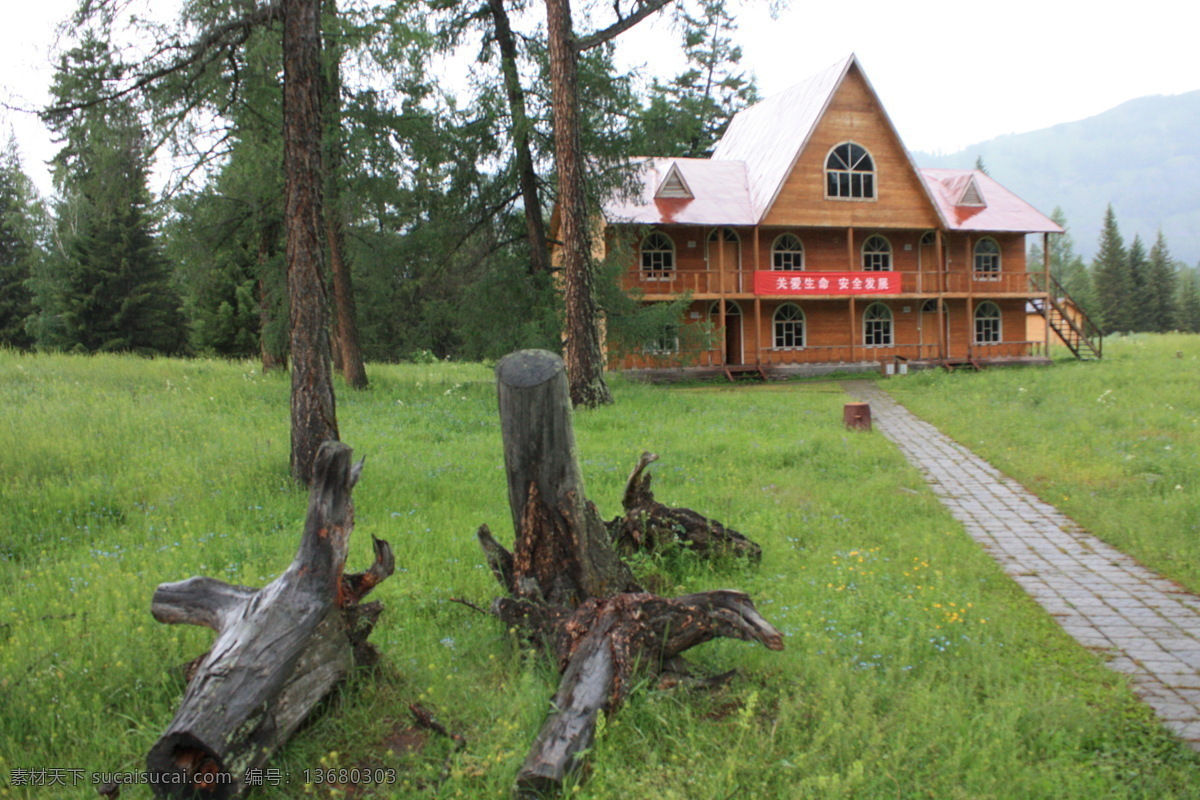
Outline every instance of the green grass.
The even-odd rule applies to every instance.
[[[930,372],[890,381],[887,386],[901,402],[1016,479],[1096,535],[1194,592],[1200,592],[1200,336],[1139,334],[1107,340],[1102,362],[1062,361],[1050,369],[992,370],[977,374]]]
[[[657,498],[722,519],[764,546],[762,565],[705,562],[682,552],[638,559],[639,575],[668,595],[725,587],[745,589],[787,638],[781,654],[730,640],[694,649],[691,660],[704,670],[740,670],[733,684],[714,691],[662,690],[647,682],[602,727],[586,780],[568,794],[589,800],[647,798],[1200,798],[1200,759],[1164,731],[1115,674],[1062,633],[971,541],[882,435],[844,432],[841,411],[847,399],[835,384],[665,388],[613,381],[616,405],[575,417],[588,495],[607,517],[617,514],[623,482],[641,449],[663,456],[654,467]],[[0,797],[95,797],[95,789],[6,785],[14,769],[75,768],[92,773],[141,770],[146,752],[173,715],[184,687],[176,667],[205,649],[211,631],[155,623],[147,611],[155,585],[199,574],[260,586],[283,570],[294,554],[307,498],[287,480],[287,380],[239,363],[0,354],[0,709]],[[338,391],[341,437],[368,460],[356,495],[357,523],[348,567],[368,565],[371,533],[392,542],[400,569],[375,592],[387,608],[372,639],[385,655],[380,669],[356,675],[270,763],[292,782],[260,791],[263,798],[299,797],[305,770],[376,767],[395,777],[356,796],[392,798],[503,798],[543,719],[557,677],[491,619],[450,600],[461,597],[483,607],[499,592],[472,537],[480,522],[511,541],[491,371],[479,365],[377,366],[368,392]],[[448,740],[413,730],[407,705],[420,702],[468,742],[459,753]],[[892,381],[906,403],[940,390],[933,377]],[[1017,375],[1065,381],[1078,370],[1064,365]],[[1181,458],[1197,458],[1194,437],[1177,439]],[[313,796],[338,796],[330,785],[313,785]]]

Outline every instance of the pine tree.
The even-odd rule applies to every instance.
[[[1131,308],[1133,300],[1133,283],[1130,275],[1128,255],[1116,221],[1115,214],[1110,203],[1107,209],[1099,244],[1099,250],[1093,261],[1092,267],[1097,298],[1098,323],[1106,333],[1133,331]]]
[[[11,138],[0,156],[0,346],[29,348],[34,340],[27,330],[27,323],[34,312],[32,292],[29,285],[34,263],[41,254],[41,233],[45,226],[45,214],[32,183],[22,170],[15,139]]]
[[[1151,304],[1148,314],[1150,325],[1147,329],[1158,332],[1166,332],[1176,328],[1178,315],[1176,300],[1178,291],[1176,266],[1170,255],[1163,233],[1159,230],[1156,240],[1150,251],[1147,273],[1149,285],[1153,288]]]
[[[694,12],[684,6],[678,9],[684,37],[683,50],[688,62],[688,68],[666,85],[655,79],[649,91],[649,102],[636,121],[633,135],[637,151],[650,155],[703,158],[708,156],[736,112],[758,101],[757,91],[753,78],[739,68],[743,50],[734,43],[731,35],[738,27],[724,0],[704,0]]]

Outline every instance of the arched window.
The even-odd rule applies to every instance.
[[[798,306],[789,303],[780,306],[775,312],[773,318],[774,345],[775,349],[796,349],[805,347],[805,318],[803,312]]]
[[[826,194],[828,198],[871,199],[875,198],[875,170],[872,158],[867,150],[861,146],[852,142],[845,142],[834,147],[828,156],[825,164],[827,184]]]
[[[788,233],[780,236],[774,242],[772,249],[772,269],[783,271],[798,271],[804,269],[804,252],[801,240],[793,234]]]
[[[1000,309],[995,303],[989,301],[981,303],[975,310],[974,319],[975,344],[993,344],[1002,342],[1002,317]]]
[[[893,344],[893,316],[889,307],[881,303],[874,303],[865,309],[863,319],[863,342],[865,346],[889,346]]]
[[[862,270],[867,271],[892,271],[892,247],[887,239],[879,235],[872,235],[865,240],[862,247]]]
[[[980,239],[974,246],[974,271],[976,280],[998,280],[1001,266],[1001,252],[998,243],[992,238],[986,237]]]
[[[666,280],[672,277],[675,266],[675,249],[672,240],[663,233],[656,231],[647,235],[643,240],[641,246],[641,274],[644,279],[655,280]]]

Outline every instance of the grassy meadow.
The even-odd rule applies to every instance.
[[[643,557],[634,565],[644,582],[666,596],[717,588],[742,588],[786,637],[783,653],[729,640],[692,650],[693,663],[711,672],[739,669],[731,685],[703,691],[642,685],[601,727],[586,779],[567,793],[588,800],[783,798],[1200,798],[1200,757],[1168,735],[1099,657],[1075,645],[969,538],[880,433],[847,433],[841,423],[845,397],[836,383],[655,387],[613,380],[616,405],[575,417],[579,450],[589,496],[608,518],[617,514],[624,481],[640,450],[653,449],[656,496],[720,519],[763,545],[761,565],[701,561],[682,551]],[[288,480],[287,377],[261,374],[254,363],[0,354],[0,797],[96,797],[92,775],[142,770],[147,751],[173,715],[184,686],[178,667],[205,649],[213,634],[204,628],[159,625],[148,612],[155,585],[200,574],[254,586],[268,582],[291,562],[304,516],[307,495]],[[270,762],[272,781],[256,797],[505,798],[558,682],[552,671],[493,620],[451,599],[485,606],[499,591],[472,536],[480,522],[511,543],[494,389],[485,365],[374,365],[367,392],[338,391],[341,437],[366,459],[348,568],[369,565],[371,534],[392,542],[399,569],[373,595],[387,606],[372,639],[384,655],[380,668],[358,673]],[[1120,469],[1159,470],[1159,480],[1140,479],[1140,522],[1168,528],[1196,518],[1198,339],[1114,341],[1106,362],[1006,373],[892,378],[887,388],[998,463],[1008,446],[1024,456],[1044,437],[1076,435],[1050,413],[1062,396],[1114,429],[1045,475],[1090,482],[1101,495],[1115,488]],[[1177,399],[1137,370],[1143,349],[1171,368],[1190,374],[1193,391]],[[464,747],[412,725],[410,703],[421,703],[467,743]],[[1071,488],[1059,505],[1086,525],[1113,515]],[[32,769],[80,770],[77,786],[30,786],[15,779]],[[329,783],[329,769],[377,770],[381,783]],[[122,798],[149,795],[131,786]]]
[[[1080,523],[1084,527],[1158,572],[1200,594],[1200,336],[1138,334],[1107,340],[1102,363],[1060,361],[1051,369],[993,370],[977,374],[925,372],[887,383],[897,399]]]

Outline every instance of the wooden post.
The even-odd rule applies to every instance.
[[[1053,288],[1050,281],[1051,271],[1049,240],[1049,232],[1043,232],[1043,266],[1044,278],[1043,285],[1045,292],[1045,296],[1043,304],[1044,334],[1043,355],[1049,358],[1050,352],[1049,348],[1051,339],[1050,316],[1050,307],[1053,296]]]
[[[850,339],[850,362],[853,363],[856,359],[856,340],[857,336],[856,313],[856,306],[855,299],[852,295],[849,299],[849,317]]]
[[[201,625],[218,631],[211,650],[200,660],[173,721],[148,753],[147,776],[156,795],[168,797],[231,798],[243,792],[247,770],[258,767],[283,744],[316,704],[347,674],[382,608],[375,603],[358,606],[358,600],[394,571],[394,560],[388,543],[375,540],[376,562],[369,571],[353,576],[342,575],[353,521],[352,491],[363,465],[351,463],[351,449],[337,442],[325,441],[315,457],[308,514],[298,552],[288,570],[260,591],[201,576],[157,587],[150,610],[160,623]]]

